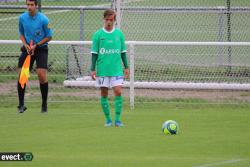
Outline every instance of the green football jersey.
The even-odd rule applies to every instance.
[[[124,36],[121,30],[115,28],[110,32],[107,31],[103,28],[95,32],[92,39],[92,44],[91,53],[99,54],[98,55],[98,56],[96,64],[96,75],[99,76],[123,76],[122,64],[121,53],[126,52],[126,48]]]

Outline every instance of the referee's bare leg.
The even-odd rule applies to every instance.
[[[48,86],[47,73],[47,69],[39,68],[37,68],[36,71],[37,74],[39,79],[40,84],[40,88],[42,97],[42,105],[41,112],[43,113],[47,113],[47,104],[48,90]]]

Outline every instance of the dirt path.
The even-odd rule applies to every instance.
[[[135,97],[152,98],[153,100],[162,99],[200,99],[209,101],[213,102],[222,101],[241,101],[250,102],[250,91],[229,91],[207,90],[178,90],[170,89],[164,90],[142,89],[135,89]],[[89,97],[87,98],[95,97],[99,97],[100,91],[95,88],[67,88],[63,87],[63,84],[57,83],[49,83],[49,96],[59,96],[71,98],[76,97]],[[0,90],[1,96],[6,96],[10,95],[17,94],[16,87],[16,81],[10,81],[12,82],[0,83]],[[29,81],[30,86],[27,90],[27,96],[40,96],[39,84],[38,81]],[[123,94],[125,97],[129,97],[129,89],[123,89]],[[113,93],[110,89],[110,97]]]

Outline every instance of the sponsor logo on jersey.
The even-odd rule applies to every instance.
[[[120,54],[120,50],[118,49],[109,49],[101,48],[99,52],[101,54]]]

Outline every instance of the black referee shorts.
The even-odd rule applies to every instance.
[[[35,60],[36,62],[36,68],[39,68],[48,69],[48,46],[42,46],[44,47],[37,48],[36,47],[35,52],[33,56],[31,56],[30,69],[31,70],[33,66]],[[25,48],[23,46],[21,49],[22,52],[19,58],[18,65],[19,68],[21,68],[28,54]]]

